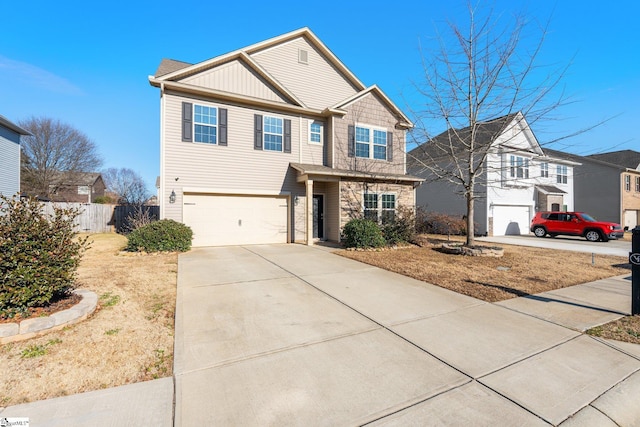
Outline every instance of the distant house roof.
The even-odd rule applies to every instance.
[[[627,169],[623,166],[612,163],[590,156],[582,156],[575,154],[560,151],[548,148],[544,148],[544,152],[550,157],[569,160],[577,162],[580,164],[592,162],[591,163],[597,164],[621,171]]]
[[[468,150],[464,145],[471,140],[471,126],[459,129],[450,128],[423,144],[411,150],[409,154],[415,158],[430,157],[433,159],[444,157],[463,152]],[[475,142],[488,149],[491,144],[520,113],[513,113],[498,118],[483,122],[478,123],[476,129]]]
[[[607,153],[593,154],[585,157],[592,158],[603,161],[626,168],[631,169],[637,169],[640,165],[640,152],[632,150],[621,150],[619,151],[609,152]]]
[[[4,116],[0,115],[0,125],[5,127],[21,135],[29,136],[32,135],[30,132],[22,128],[10,121],[6,118]]]
[[[193,65],[193,64],[181,61],[170,59],[162,59],[162,60],[157,69],[154,75],[156,77],[162,76],[179,70]]]
[[[57,174],[57,178],[60,180],[60,184],[67,185],[94,185],[99,178],[101,178],[101,173],[85,172],[62,172]]]

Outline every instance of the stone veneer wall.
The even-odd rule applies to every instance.
[[[340,182],[340,229],[350,220],[354,218],[361,218],[363,214],[363,195],[365,192],[376,193],[390,193],[396,195],[396,209],[403,207],[406,208],[415,209],[415,192],[412,184],[369,183],[360,181],[346,181],[344,180]]]

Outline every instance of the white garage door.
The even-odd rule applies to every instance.
[[[530,206],[493,206],[493,236],[529,234],[530,219]]]
[[[253,244],[286,243],[288,234],[287,224],[288,210],[286,197],[266,196],[244,196],[201,194],[184,194],[184,201],[183,214],[184,223],[192,228],[194,234],[193,247]]]
[[[638,220],[640,217],[640,211],[634,210],[626,210],[624,213],[624,222],[623,227],[627,227],[630,231],[638,225]]]

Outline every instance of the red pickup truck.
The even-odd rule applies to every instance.
[[[616,239],[624,236],[624,232],[620,224],[608,222],[598,221],[587,214],[582,212],[537,212],[532,220],[530,230],[538,237],[565,235],[581,236],[592,242],[601,241],[607,242],[610,239]]]

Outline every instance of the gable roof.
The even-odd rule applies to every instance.
[[[54,175],[61,185],[93,185],[99,180],[97,179],[102,179],[100,173],[86,172],[59,172]]]
[[[281,44],[299,37],[304,37],[315,47],[330,60],[331,63],[359,90],[365,89],[365,85],[350,71],[324,43],[307,27],[302,28],[240,49],[210,59],[202,62],[177,69],[164,75],[155,75],[161,80],[176,80],[188,75],[200,72],[204,70],[236,58],[239,53],[245,53],[245,55],[250,55],[259,51],[267,49],[273,46]]]
[[[398,118],[398,126],[410,129],[414,125],[403,112],[375,85],[366,87],[309,28],[305,27],[222,55],[194,64],[167,59],[163,59],[154,76],[149,76],[149,81],[152,86],[160,87],[164,86],[190,92],[195,92],[196,88],[179,81],[185,78],[236,60],[240,60],[272,86],[274,90],[281,93],[292,105],[281,105],[272,101],[252,98],[219,90],[202,88],[200,92],[225,99],[245,101],[299,112],[302,111],[318,115],[347,114],[340,108],[369,93],[375,93],[379,98]],[[328,106],[322,111],[309,108],[293,93],[283,85],[252,58],[251,55],[290,41],[302,37],[323,55],[329,62],[355,89],[357,93],[351,97],[333,106]]]
[[[594,154],[586,156],[587,157],[592,158],[616,165],[621,166],[628,169],[636,169],[640,168],[640,152],[632,150],[622,150],[618,151],[604,153]]]
[[[18,135],[23,135],[28,136],[32,135],[30,132],[22,128],[10,121],[6,118],[4,116],[0,115],[0,126],[2,126],[9,129],[14,132],[20,134]]]
[[[467,145],[471,138],[471,126],[459,129],[450,128],[425,143],[420,145],[409,152],[409,155],[418,159],[423,159],[429,157],[434,160],[462,153],[468,150]],[[520,112],[517,112],[484,122],[478,122],[475,133],[475,141],[484,151],[488,150],[493,143],[506,129],[513,121],[524,122],[527,130],[528,128],[526,121]]]

